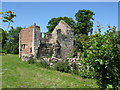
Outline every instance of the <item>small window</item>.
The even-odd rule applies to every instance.
[[[25,50],[26,45],[24,44],[23,46]]]
[[[57,29],[57,33],[60,34],[61,33],[61,29]]]
[[[25,49],[25,44],[22,44],[22,48]]]
[[[30,48],[30,53],[32,53],[32,48]]]

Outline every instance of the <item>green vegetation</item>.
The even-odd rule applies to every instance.
[[[91,79],[83,79],[79,76],[77,75],[73,75],[66,73],[64,73],[56,71],[43,68],[39,67],[38,67],[34,64],[29,64],[20,60],[18,57],[18,55],[4,55],[2,58],[3,67],[2,76],[3,74],[2,80],[3,88],[95,88],[99,87],[95,84],[95,80]]]
[[[70,66],[68,62],[66,62],[60,61],[56,63],[54,68],[58,71],[63,72],[70,73],[71,71],[71,70]]]
[[[80,63],[82,63],[81,69],[79,74],[83,77],[88,78],[93,78],[97,80],[97,86],[95,83],[95,80],[91,79],[83,79],[79,76],[66,73],[60,73],[63,72],[70,72],[70,69],[67,63],[59,62],[57,63],[55,67],[57,71],[49,69],[44,69],[49,67],[47,63],[43,62],[37,63],[37,67],[34,63],[32,59],[28,63],[22,62],[19,58],[18,60],[18,55],[4,55],[3,58],[3,87],[6,88],[23,88],[30,87],[35,88],[33,87],[50,88],[58,88],[62,87],[67,88],[93,88],[100,86],[98,87],[104,90],[109,86],[112,87],[116,90],[120,85],[120,35],[115,35],[116,30],[115,32],[116,27],[111,28],[109,25],[109,29],[105,34],[101,34],[101,28],[102,27],[98,26],[98,32],[93,35],[92,33],[93,21],[92,23],[94,13],[92,11],[88,10],[80,10],[75,14],[76,22],[71,18],[65,17],[52,18],[48,23],[48,32],[46,33],[51,33],[60,20],[63,20],[74,29],[75,39],[75,49],[74,56],[77,56],[77,53],[80,53]],[[9,53],[15,54],[18,53],[18,35],[19,31],[23,28],[20,27],[15,29],[12,26],[12,29],[7,32],[2,29],[0,29],[0,34],[2,34],[2,36],[0,39],[0,43],[4,44],[3,45],[2,51],[1,49],[0,52]],[[8,22],[8,29],[10,26],[10,22],[14,22],[13,21],[12,19],[16,16],[13,12],[9,11],[2,13],[0,11],[0,14],[3,14],[3,22]],[[73,72],[71,73],[78,74],[78,66],[75,65],[77,64],[73,64]],[[91,33],[90,37],[88,34]],[[4,16],[7,15],[8,17]],[[40,68],[43,67],[45,68]],[[60,71],[62,72],[57,72]]]
[[[84,36],[80,38],[79,37],[79,42],[81,42],[83,52],[81,54],[81,62],[83,66],[83,70],[82,71],[86,77],[93,76],[97,80],[97,84],[98,84],[100,88],[104,90],[105,89],[110,85],[116,90],[120,87],[120,33],[119,35],[115,35],[116,30],[116,27],[110,27],[109,25],[109,30],[107,30],[103,36],[101,33],[101,27],[98,27],[98,32],[93,35],[89,36]]]
[[[77,20],[75,31],[74,29],[75,36],[77,36],[81,34],[83,34],[88,35],[90,31],[91,35],[92,34],[93,28],[93,24],[92,20],[94,20],[93,15],[95,15],[92,11],[83,9],[84,10],[80,10],[75,14],[76,22]]]
[[[8,24],[8,25],[7,32],[9,28],[9,27],[13,27],[9,25],[11,24],[9,23],[14,22],[13,19],[17,16],[13,13],[15,12],[10,11],[6,11],[4,12],[0,12],[0,14],[3,16],[1,17],[3,22],[7,22]]]
[[[52,32],[56,26],[60,21],[60,20],[64,20],[70,27],[74,29],[75,27],[75,22],[72,18],[66,17],[59,17],[57,18],[53,18],[50,20],[49,21],[47,26],[46,26],[48,30],[49,31],[45,34],[53,33]]]
[[[1,35],[2,37],[0,39],[1,44],[2,42],[2,49],[0,49],[1,52],[4,53],[18,54],[19,50],[19,33],[22,28],[23,27],[16,27],[15,29],[13,28],[11,29],[7,32],[0,28]]]
[[[50,67],[48,63],[42,60],[39,62],[35,62],[36,65],[40,67],[50,69]]]
[[[4,30],[1,28],[0,29],[0,44],[2,44],[2,47],[0,47],[0,53],[5,53],[5,54],[9,53],[14,54],[18,54],[19,50],[19,33],[22,28],[23,27],[17,27],[16,29],[12,27],[14,26],[10,26],[10,23],[14,22],[13,19],[17,16],[13,13],[15,12],[9,11],[5,11],[7,12],[0,12],[0,14],[2,17],[1,16],[2,21],[8,24],[8,28]]]
[[[91,34],[93,30],[93,24],[92,20],[94,20],[93,17],[93,15],[95,15],[92,11],[83,9],[84,10],[79,10],[75,15],[75,17],[76,21],[75,21],[70,17],[63,17],[53,18],[50,20],[49,21],[47,26],[48,32],[46,33],[52,33],[52,32],[56,26],[59,22],[60,20],[64,20],[70,27],[74,29],[74,33],[76,37],[77,36],[81,34],[83,34],[88,35],[89,31]]]

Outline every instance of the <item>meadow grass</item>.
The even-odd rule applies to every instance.
[[[74,75],[66,73],[60,72],[53,70],[43,68],[39,67],[34,64],[29,64],[25,62],[18,58],[18,55],[6,55],[2,56],[2,88],[96,88],[98,87],[94,79],[83,79],[79,76],[78,75]]]

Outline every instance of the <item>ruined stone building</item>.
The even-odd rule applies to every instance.
[[[65,22],[62,19],[54,29],[52,33],[50,34],[46,34],[46,38],[42,38],[42,33],[40,31],[40,27],[35,24],[27,28],[21,30],[19,34],[19,57],[22,58],[25,56],[33,55],[34,58],[41,57],[52,57],[61,58],[63,59],[68,58],[73,56],[73,52],[74,36],[73,38],[74,33],[72,28]]]

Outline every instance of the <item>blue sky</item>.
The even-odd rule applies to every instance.
[[[46,33],[47,29],[46,27],[49,20],[55,17],[65,17],[63,16],[72,17],[75,21],[75,16],[74,18],[75,13],[79,10],[85,9],[93,11],[95,13],[94,18],[94,31],[97,30],[96,27],[98,24],[102,24],[104,28],[102,31],[102,32],[106,31],[108,25],[113,26],[117,26],[118,28],[118,2],[15,2],[3,2],[2,5],[2,10],[5,11],[9,10],[14,11],[17,16],[18,17],[14,18],[14,23],[10,24],[15,27],[19,26],[26,27],[33,25],[35,23],[39,26],[41,27],[41,31]],[[6,29],[7,23],[3,23],[2,26],[5,30]]]

